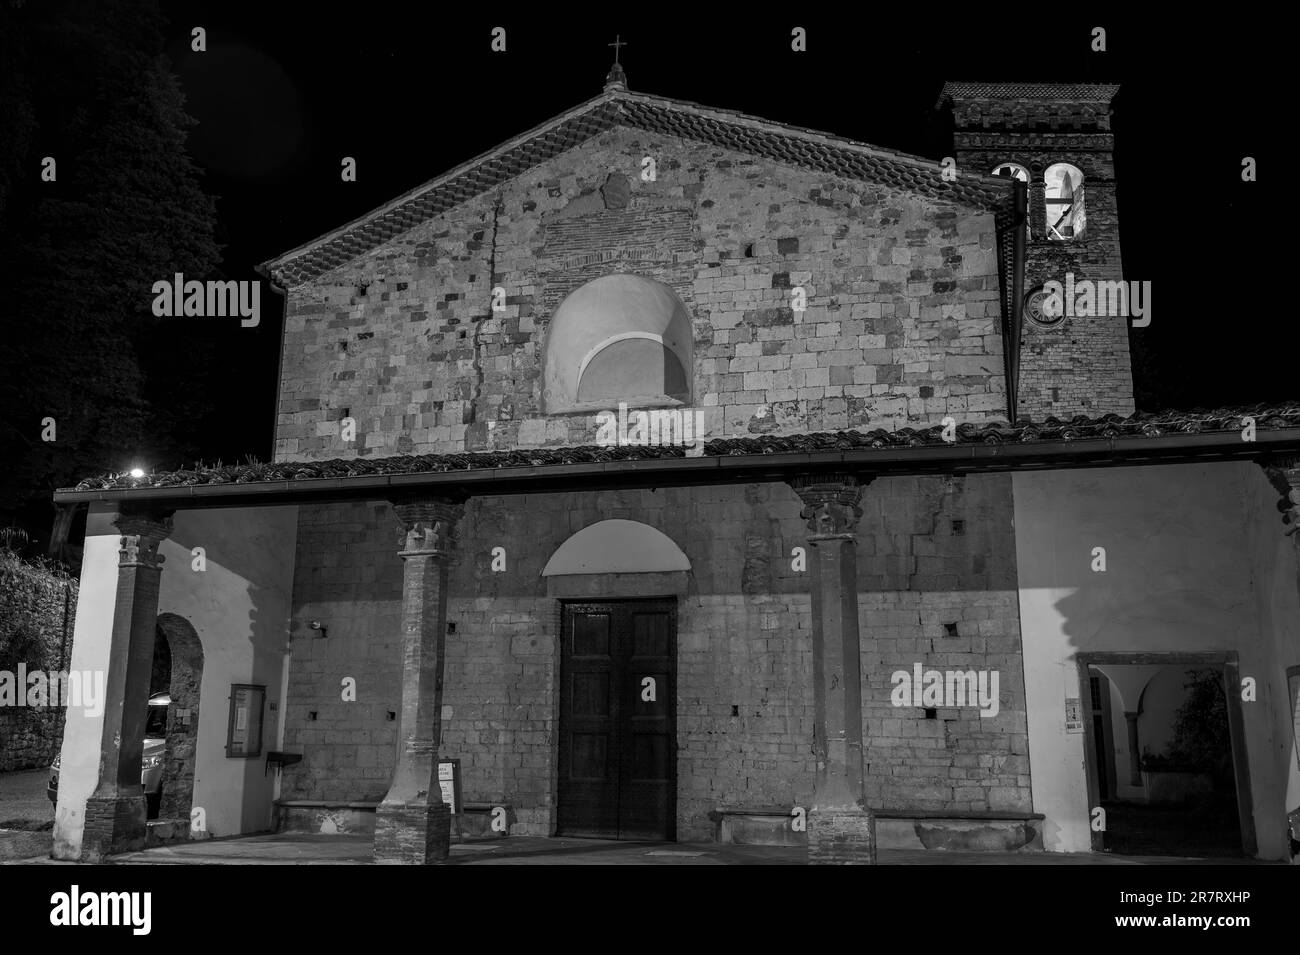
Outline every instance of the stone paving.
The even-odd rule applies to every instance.
[[[807,851],[802,848],[726,845],[715,843],[640,843],[602,840],[524,837],[453,844],[448,865],[804,865]],[[198,842],[157,848],[116,856],[109,861],[119,864],[154,865],[238,865],[261,864],[344,865],[372,864],[372,838],[365,834],[332,835],[281,833]],[[882,849],[878,861],[886,865],[1062,865],[1258,864],[1256,860],[1151,856],[1124,857],[1107,854],[1070,854],[1037,852],[985,853]],[[40,858],[24,861],[36,864],[68,864]]]

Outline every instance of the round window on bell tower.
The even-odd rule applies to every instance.
[[[1009,162],[998,164],[992,171],[993,176],[1014,178],[1026,183],[1030,182],[1030,175],[1028,169],[1020,164]]]

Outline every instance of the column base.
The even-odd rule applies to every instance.
[[[448,858],[450,843],[450,808],[441,801],[437,803],[381,803],[375,813],[374,862],[381,864],[427,865],[440,863]]]
[[[146,797],[141,793],[128,795],[92,796],[87,798],[80,859],[85,862],[98,863],[111,855],[146,849],[147,825]]]
[[[810,865],[876,865],[876,839],[874,815],[868,810],[819,810],[815,808],[809,812],[807,825],[808,845],[808,860]]]

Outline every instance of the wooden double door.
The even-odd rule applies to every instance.
[[[562,615],[561,690],[557,834],[632,840],[675,840],[676,799],[676,605],[673,599],[566,603]]]

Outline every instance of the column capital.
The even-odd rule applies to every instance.
[[[113,522],[120,532],[119,567],[135,566],[160,570],[164,559],[158,552],[161,542],[172,534],[174,511],[164,509],[142,508],[123,508]]]
[[[863,489],[873,479],[869,476],[864,479],[852,474],[832,473],[828,474],[799,474],[790,479],[789,483],[805,505],[800,514],[807,523],[810,540],[841,538],[852,538],[862,511],[859,505]]]
[[[451,557],[456,545],[456,526],[463,514],[464,506],[444,497],[409,497],[393,500],[394,509],[403,526],[404,535],[403,548],[399,553],[402,558],[420,556]]]
[[[1280,498],[1277,503],[1277,508],[1282,514],[1286,535],[1293,535],[1300,527],[1300,454],[1272,456],[1257,462],[1274,488],[1278,491]]]

